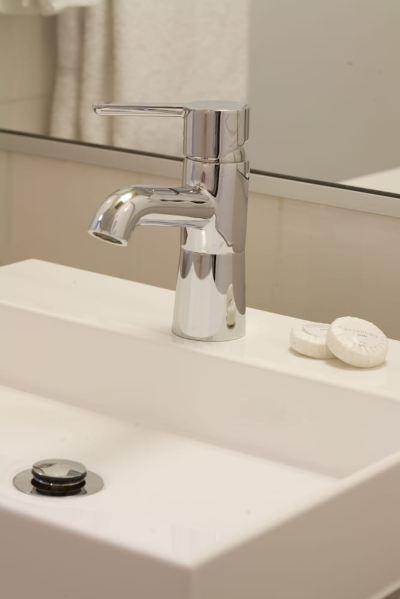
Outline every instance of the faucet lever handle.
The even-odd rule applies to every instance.
[[[100,103],[94,105],[93,108],[95,113],[100,115],[117,116],[152,116],[175,117],[183,117],[186,111],[185,107],[172,104],[159,105],[151,104],[134,104],[112,103]]]
[[[184,137],[183,150],[186,157],[203,161],[217,161],[221,159],[229,160],[235,152],[243,147],[249,136],[249,107],[245,104],[237,102],[209,101],[188,102],[184,105],[172,104],[161,105],[157,104],[102,103],[94,105],[94,111],[99,115],[122,116],[153,116],[184,117]]]

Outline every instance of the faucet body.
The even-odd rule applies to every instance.
[[[227,131],[221,130],[219,143],[208,152],[204,152],[204,142],[201,149],[202,156],[186,156],[183,165],[182,187],[168,188],[145,186],[134,186],[119,190],[107,197],[97,212],[89,228],[90,234],[105,241],[125,246],[135,227],[140,225],[179,226],[181,230],[181,244],[172,330],[176,335],[190,339],[208,341],[225,341],[243,337],[245,333],[245,248],[249,167],[242,144],[237,143],[237,130],[238,116],[236,110],[233,120],[226,113],[216,126],[220,131],[221,121],[232,126]],[[189,129],[194,141],[189,143],[192,151],[199,142],[196,133],[197,127]],[[210,139],[202,125],[198,134]],[[248,128],[248,108],[247,113],[244,125]],[[207,123],[207,116],[196,125]],[[215,108],[211,113],[211,119],[214,123]],[[120,114],[114,105],[112,114]],[[243,134],[240,140],[248,138]],[[185,129],[189,126],[186,118]]]

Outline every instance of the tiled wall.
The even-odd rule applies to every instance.
[[[400,339],[400,273],[400,219],[251,193],[249,205],[247,271],[248,305],[271,311],[317,321],[330,321],[340,315],[357,315],[376,322],[389,336]],[[34,257],[170,288],[174,288],[177,265],[179,239],[178,230],[167,228],[138,227],[127,249],[99,242],[86,235],[87,226],[96,208],[105,195],[118,187],[135,183],[176,184],[174,180],[78,163],[21,154],[2,154],[0,161],[0,171],[7,175],[0,179],[0,204],[4,217],[0,219],[2,230],[0,250],[3,263]]]
[[[0,127],[36,133],[46,132],[48,127],[55,63],[55,17],[25,16],[13,16],[1,15],[0,22],[0,71],[2,83],[0,87]]]

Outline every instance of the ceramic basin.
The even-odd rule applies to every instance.
[[[2,534],[0,567],[3,597],[13,599],[24,597],[106,599],[110,597],[144,599],[365,599],[381,597],[400,586],[400,342],[391,341],[388,362],[380,368],[356,371],[334,360],[323,362],[299,357],[288,349],[288,333],[295,319],[249,309],[247,338],[232,342],[210,344],[179,339],[170,334],[173,292],[34,260],[0,268],[0,328],[1,332],[0,391],[0,523]],[[89,497],[54,498],[24,495],[13,488],[12,477],[38,460],[50,457],[77,459],[104,478],[104,490]]]

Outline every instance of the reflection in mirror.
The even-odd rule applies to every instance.
[[[172,0],[165,2],[158,0],[0,0],[0,68],[3,85],[0,94],[0,127],[79,141],[168,155],[181,155],[182,132],[176,122],[169,120],[122,118],[102,119],[92,113],[91,105],[97,101],[174,102],[208,99],[248,101],[252,108],[249,151],[252,168],[263,171],[400,193],[400,117],[398,109],[400,54],[399,22],[400,8],[396,0],[336,0],[308,0],[299,4],[294,0]]]
[[[44,67],[51,96],[46,127],[41,131],[52,136],[163,154],[180,155],[182,151],[182,132],[177,124],[168,120],[138,119],[99,119],[91,109],[91,104],[101,101],[174,102],[184,103],[196,99],[245,99],[247,93],[248,1],[205,0],[200,3],[191,3],[193,9],[189,10],[187,0],[175,0],[171,2],[136,0],[101,0],[92,7],[85,9],[72,8],[60,11],[55,18],[38,17],[22,25],[53,31],[46,39],[38,37],[33,47],[43,44],[40,53],[49,56],[56,56],[56,60]],[[2,17],[18,30],[21,20],[10,17]],[[8,126],[5,113],[2,117],[2,126]],[[41,69],[42,56],[38,56],[37,67]]]

